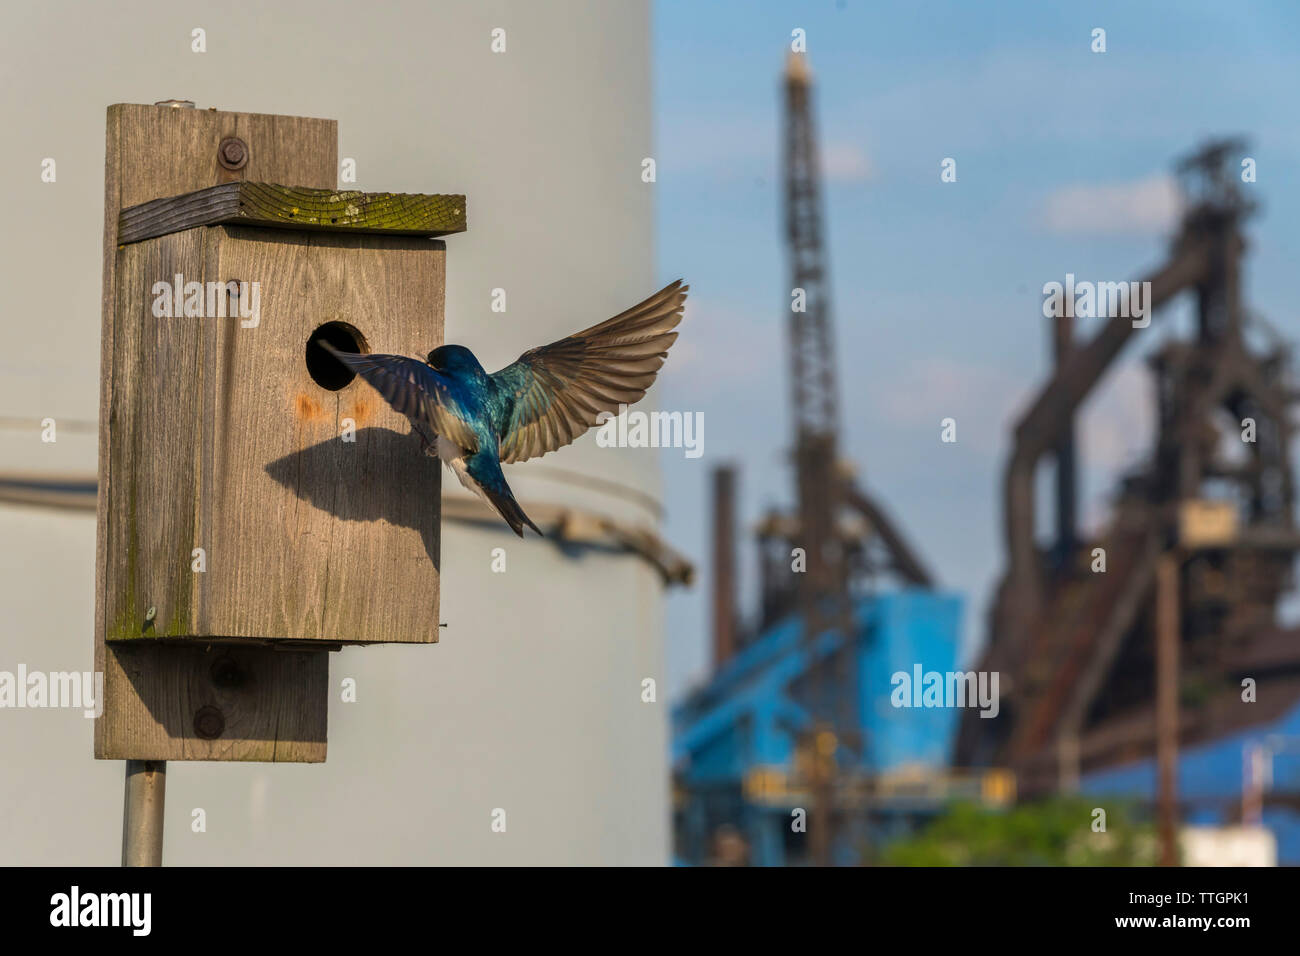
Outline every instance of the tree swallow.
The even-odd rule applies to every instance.
[[[654,381],[677,334],[688,289],[680,279],[625,312],[551,344],[525,351],[513,364],[489,375],[468,348],[446,344],[429,353],[425,362],[399,355],[345,353],[318,339],[323,348],[376,389],[393,408],[407,417],[424,441],[426,452],[438,456],[467,488],[482,497],[522,538],[524,524],[542,534],[515,500],[500,465],[535,458],[569,444],[599,422],[603,413],[618,414],[620,405],[629,406],[640,400]]]

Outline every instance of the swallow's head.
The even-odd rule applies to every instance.
[[[435,349],[427,354],[426,362],[432,368],[443,373],[483,374],[482,367],[472,352],[467,348],[456,345],[446,345]]]

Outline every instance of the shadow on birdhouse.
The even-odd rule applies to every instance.
[[[436,573],[440,568],[438,524],[427,519],[430,506],[436,507],[440,475],[437,459],[422,453],[421,439],[414,432],[400,433],[389,428],[365,427],[352,434],[350,443],[340,436],[270,462],[265,469],[269,476],[310,506],[344,522],[358,522],[366,526],[376,522],[416,532],[423,544],[423,554],[407,552],[402,560],[429,562]],[[346,461],[351,456],[360,456],[361,471],[341,482],[336,465],[342,456]],[[417,499],[433,496],[433,502]],[[336,362],[337,367],[351,373]]]

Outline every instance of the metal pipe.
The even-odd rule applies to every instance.
[[[726,664],[736,651],[736,580],[735,527],[736,471],[733,466],[725,465],[715,469],[713,475],[713,575],[712,600],[713,622],[713,666],[716,671]]]
[[[1072,558],[1075,547],[1077,497],[1076,491],[1075,426],[1074,412],[1064,414],[1059,439],[1055,447],[1056,483],[1056,559],[1063,565]],[[1053,355],[1055,372],[1059,375],[1066,365],[1073,347],[1073,318],[1063,309],[1053,326]]]
[[[1132,319],[1122,316],[1110,317],[1088,343],[1076,343],[1066,364],[1044,385],[1014,429],[1014,447],[1004,475],[1004,532],[1008,555],[1005,593],[1010,596],[1011,607],[1004,609],[998,640],[1010,643],[1012,652],[1020,647],[1029,621],[1041,610],[1044,594],[1034,533],[1035,501],[1034,473],[1040,457],[1052,447],[1068,421],[1133,334]],[[1182,290],[1202,282],[1208,273],[1207,244],[1204,240],[1184,242],[1168,265],[1143,280],[1150,283],[1149,310],[1159,309]]]
[[[861,513],[870,523],[874,531],[879,534],[891,556],[898,572],[910,585],[931,590],[935,585],[933,577],[916,552],[893,524],[882,507],[855,486],[849,485],[845,492],[847,504]]]
[[[1160,850],[1160,866],[1177,866],[1178,759],[1180,615],[1179,600],[1179,562],[1174,554],[1165,554],[1160,560],[1157,571],[1156,640],[1156,697],[1157,813]]]
[[[162,857],[166,772],[166,761],[127,760],[126,765],[123,822],[122,867],[162,866]]]

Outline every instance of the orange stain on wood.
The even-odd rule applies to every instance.
[[[295,410],[298,417],[308,421],[320,420],[325,417],[320,403],[309,395],[301,392],[295,399]]]
[[[352,417],[358,426],[362,425],[370,419],[373,415],[374,408],[372,403],[364,400],[357,400],[353,406],[350,417]]]

